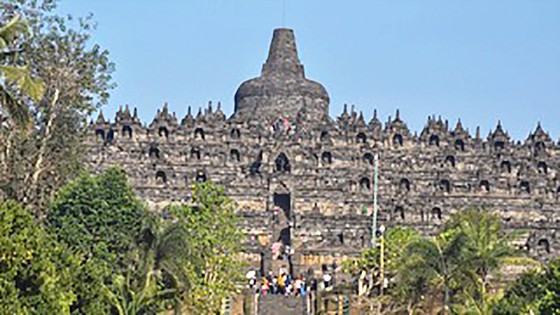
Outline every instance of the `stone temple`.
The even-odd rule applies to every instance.
[[[297,53],[294,31],[288,29],[276,29],[260,76],[242,83],[235,94],[235,111],[228,119],[217,103],[193,115],[190,110],[181,120],[164,105],[148,126],[139,120],[136,109],[121,108],[112,122],[105,119],[101,112],[96,122],[91,123],[86,144],[89,165],[95,172],[116,164],[126,171],[138,195],[146,200],[152,209],[161,210],[170,202],[189,201],[192,182],[211,181],[224,186],[228,195],[237,202],[242,229],[246,232],[245,254],[248,261],[265,268],[271,242],[279,240],[293,246],[292,268],[317,267],[357,255],[366,247],[370,246],[374,181],[374,155],[379,154],[379,222],[387,226],[401,225],[414,227],[427,234],[433,233],[451,214],[469,205],[480,205],[491,211],[499,211],[506,228],[525,231],[524,239],[518,244],[543,261],[560,253],[560,144],[554,142],[539,124],[524,142],[513,141],[500,124],[484,139],[478,129],[473,136],[458,121],[454,127],[440,118],[430,117],[419,135],[409,129],[397,110],[395,116],[382,123],[374,112],[368,122],[362,113],[346,107],[338,117],[329,117],[329,94],[320,83],[307,79]]]

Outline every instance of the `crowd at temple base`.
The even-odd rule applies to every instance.
[[[267,295],[272,294],[304,297],[310,291],[317,291],[318,289],[326,291],[332,290],[334,283],[334,274],[337,269],[336,265],[329,267],[323,266],[322,282],[313,276],[313,270],[309,269],[306,276],[300,274],[294,277],[289,272],[286,266],[280,267],[277,273],[271,271],[259,278],[259,276],[255,270],[251,270],[246,274],[247,282],[247,288],[254,293],[262,295]]]

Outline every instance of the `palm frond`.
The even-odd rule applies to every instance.
[[[0,85],[0,106],[6,113],[13,122],[22,129],[27,129],[30,121],[30,113],[28,108],[20,102],[14,97],[6,90]]]
[[[4,50],[13,40],[22,34],[28,34],[29,30],[28,25],[23,20],[20,15],[16,15],[5,25],[0,28],[0,50]]]
[[[44,92],[45,87],[43,81],[37,78],[33,78],[29,70],[28,66],[8,66],[0,65],[0,75],[5,79],[6,83],[16,85],[19,90],[24,94],[28,96],[35,101],[39,101],[42,97]]]

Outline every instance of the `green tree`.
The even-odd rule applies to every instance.
[[[452,303],[456,312],[468,314],[492,314],[492,308],[499,296],[491,292],[490,279],[496,280],[499,276],[499,270],[507,261],[521,258],[519,254],[512,246],[512,242],[517,238],[519,234],[503,232],[499,217],[481,208],[467,208],[454,215],[445,225],[442,231],[433,239],[425,238],[410,244],[405,250],[405,256],[400,273],[401,281],[418,285],[417,290],[428,288],[433,295],[439,293],[442,297],[445,313],[449,313],[452,309]]]
[[[406,287],[403,282],[398,281],[399,275],[399,266],[405,258],[402,249],[407,247],[410,243],[419,239],[420,235],[416,230],[399,226],[388,228],[383,237],[384,247],[384,276],[390,285],[385,291],[385,295],[391,297],[390,299],[386,298],[379,299],[374,288],[379,288],[381,284],[380,270],[381,254],[381,239],[378,240],[378,246],[374,248],[369,248],[364,251],[359,259],[345,261],[343,264],[343,271],[350,273],[356,277],[360,277],[362,272],[366,272],[369,284],[365,296],[361,298],[361,302],[365,308],[370,308],[383,302],[386,311],[395,312],[405,307],[411,308],[414,303],[416,293],[418,296],[421,292],[413,288]]]
[[[77,175],[81,170],[84,151],[81,146],[89,115],[107,102],[108,92],[112,87],[111,76],[114,67],[108,58],[108,52],[102,49],[91,40],[91,33],[95,25],[90,17],[76,20],[68,16],[60,16],[55,13],[57,0],[5,0],[0,3],[0,11],[4,12],[0,20],[1,24],[7,23],[9,17],[19,16],[26,21],[33,36],[26,38],[15,38],[13,45],[26,62],[26,71],[32,77],[41,78],[44,88],[41,99],[21,98],[21,102],[29,110],[32,127],[27,134],[13,128],[3,129],[0,135],[0,188],[7,197],[15,199],[29,206],[39,215],[44,215],[45,206],[59,188]]]
[[[231,199],[225,196],[223,188],[210,183],[194,185],[192,203],[185,205],[178,204],[170,206],[163,216],[150,216],[146,222],[145,228],[132,254],[126,270],[114,277],[111,287],[106,289],[107,295],[119,314],[147,314],[173,309],[176,314],[190,313],[197,314],[214,314],[220,310],[222,299],[235,291],[235,284],[240,278],[240,264],[237,259],[242,236],[236,225],[236,217]]]
[[[71,305],[77,299],[73,291],[73,273],[78,267],[78,258],[74,255],[63,245],[57,242],[41,225],[34,222],[28,210],[13,202],[0,203],[0,313],[5,314],[70,314]]]
[[[115,309],[121,314],[135,314],[154,313],[174,309],[179,315],[183,307],[182,300],[189,287],[188,278],[185,267],[192,256],[186,227],[179,221],[167,221],[154,215],[148,221],[142,237],[137,246],[133,251],[132,259],[124,273],[114,276],[111,287],[107,288],[106,293]]]
[[[497,280],[499,276],[499,269],[505,262],[516,260],[524,260],[520,253],[511,244],[519,237],[519,233],[505,233],[502,228],[501,220],[497,215],[493,214],[482,208],[468,208],[455,215],[446,225],[444,230],[464,235],[466,241],[462,259],[462,290],[465,301],[460,302],[460,307],[468,306],[472,313],[481,314],[492,314],[492,305],[496,300],[496,296],[490,292],[491,288],[490,279]]]
[[[494,314],[502,315],[527,314],[531,313],[536,314],[560,314],[560,257],[551,262],[547,268],[543,271],[533,271],[523,275],[516,280],[506,291],[502,299],[493,308]]]
[[[442,297],[442,306],[444,314],[449,314],[451,307],[451,288],[461,271],[462,263],[462,252],[467,239],[460,233],[451,233],[444,231],[434,238],[422,238],[409,244],[404,250],[404,254],[406,258],[401,265],[400,270],[400,281],[410,285],[414,285],[422,292],[427,291],[423,288],[429,287],[432,295]]]
[[[222,187],[207,182],[193,186],[192,205],[175,205],[170,207],[169,212],[172,218],[186,229],[186,242],[189,246],[191,253],[183,266],[189,288],[183,293],[186,306],[189,312],[196,314],[213,314],[219,312],[223,298],[233,293],[235,289],[235,284],[240,278],[240,264],[238,257],[242,240],[242,235],[236,224],[237,220],[233,201],[226,196]]]
[[[172,290],[162,290],[158,284],[160,280],[157,274],[150,272],[142,274],[143,278],[138,278],[139,274],[133,275],[130,271],[123,274],[118,274],[114,276],[110,287],[105,287],[105,293],[115,310],[118,315],[134,315],[153,314],[160,313],[163,309],[160,305],[160,299],[164,296],[166,292]]]
[[[145,220],[148,216],[147,211],[144,207],[136,198],[122,170],[112,167],[96,177],[84,173],[60,190],[51,205],[49,213],[46,219],[46,224],[57,236],[60,241],[66,244],[72,249],[83,254],[84,258],[82,262],[84,266],[78,275],[83,281],[78,281],[76,291],[79,297],[79,304],[74,305],[75,312],[93,313],[100,314],[108,311],[109,306],[102,289],[104,284],[110,284],[113,274],[123,274],[129,266],[131,259],[131,253],[136,247],[136,240],[140,238]]]
[[[0,79],[2,79],[0,86],[0,103],[1,107],[8,115],[18,128],[25,128],[29,122],[30,118],[29,110],[26,104],[20,101],[14,93],[10,92],[10,88],[14,85],[17,90],[14,92],[21,92],[21,94],[29,96],[33,101],[38,101],[42,98],[44,90],[44,85],[42,81],[33,77],[27,65],[17,65],[25,62],[19,52],[20,47],[14,47],[18,38],[29,36],[29,31],[26,23],[22,20],[21,16],[17,15],[12,17],[6,24],[0,27]]]
[[[117,271],[126,266],[129,252],[134,248],[136,239],[140,237],[147,214],[147,210],[134,194],[124,172],[117,168],[111,168],[96,176],[83,174],[60,190],[51,205],[46,223],[55,233],[60,240],[72,248],[88,254],[107,263],[113,269]]]

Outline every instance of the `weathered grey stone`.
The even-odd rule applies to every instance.
[[[557,236],[560,226],[560,148],[540,126],[522,143],[514,143],[500,124],[485,140],[481,138],[479,128],[474,137],[458,122],[453,130],[442,118],[430,117],[420,135],[412,134],[398,112],[383,125],[375,114],[369,122],[352,107],[333,120],[328,115],[329,96],[321,84],[306,80],[297,53],[292,30],[275,30],[270,52],[260,77],[243,83],[236,94],[236,112],[227,120],[218,103],[216,111],[211,104],[194,118],[190,110],[181,121],[164,106],[147,128],[141,125],[135,110],[132,115],[128,106],[118,111],[114,122],[107,122],[102,113],[91,127],[87,146],[90,167],[97,171],[116,164],[125,169],[139,196],[147,200],[153,209],[161,209],[170,202],[189,201],[192,182],[208,180],[224,185],[228,194],[237,201],[242,222],[241,227],[247,234],[246,250],[255,257],[279,237],[291,242],[296,250],[296,264],[314,266],[357,255],[365,247],[370,245],[374,154],[380,155],[379,186],[380,222],[389,225],[412,226],[429,235],[453,213],[473,204],[498,212],[507,228],[527,231],[526,241],[520,244],[538,257],[546,259],[560,252],[560,243]]]

